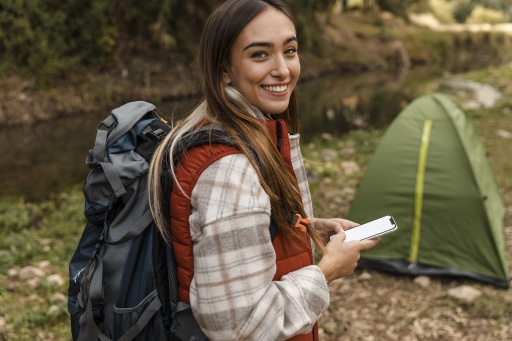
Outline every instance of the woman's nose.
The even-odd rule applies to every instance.
[[[275,77],[279,77],[283,78],[288,76],[289,74],[289,69],[285,59],[283,55],[274,55],[273,60],[274,61],[273,68],[271,72],[271,75]]]

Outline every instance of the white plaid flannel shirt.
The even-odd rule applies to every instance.
[[[269,228],[271,211],[269,198],[260,183],[254,169],[244,154],[234,154],[222,158],[211,165],[202,173],[192,193],[192,212],[189,219],[194,247],[194,277],[191,284],[190,299],[194,314],[205,334],[212,340],[285,340],[297,334],[309,332],[329,304],[329,292],[325,277],[315,264],[287,274],[279,281],[273,281],[276,266],[274,250],[270,239]],[[312,203],[302,157],[300,152],[298,135],[290,135],[292,162],[308,217],[313,218]]]

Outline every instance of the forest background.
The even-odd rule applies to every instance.
[[[170,100],[198,96],[193,70],[196,47],[205,18],[219,0],[68,0],[2,0],[0,4],[0,130],[27,124],[38,130],[38,122],[110,110],[127,101],[138,99],[150,101],[158,105]],[[456,70],[469,79],[491,84],[501,90],[505,98],[496,108],[470,112],[484,135],[486,146],[498,151],[492,160],[507,205],[506,230],[508,261],[512,261],[512,183],[509,157],[510,141],[497,135],[496,130],[512,131],[512,84],[512,38],[508,32],[494,29],[512,24],[512,4],[510,0],[287,0],[296,13],[302,68],[302,82],[331,74],[361,73],[382,70],[396,71],[423,66],[442,71]],[[359,272],[345,280],[338,281],[331,286],[332,305],[320,321],[321,340],[509,340],[512,333],[512,297],[510,290],[499,290],[469,282],[480,297],[468,303],[452,297],[447,292],[467,282],[446,280],[417,283],[413,280],[376,273]],[[0,340],[70,340],[69,319],[67,312],[67,266],[84,225],[82,188],[78,185],[67,190],[49,194],[47,200],[33,202],[22,197],[0,198]],[[308,172],[313,175],[312,192],[319,207],[338,206],[340,216],[346,213],[364,168],[384,131],[367,127],[333,139],[327,136],[304,146],[304,154],[311,159],[322,159],[319,164],[308,165]],[[350,174],[340,166],[350,156],[361,168]]]
[[[142,2],[135,0],[80,0],[66,1],[50,0],[40,1],[4,0],[0,5],[0,126],[23,124],[96,109],[100,106],[109,107],[129,99],[143,97],[156,103],[197,93],[197,88],[192,70],[199,36],[206,17],[219,0],[150,0]],[[304,81],[333,71],[356,72],[368,70],[400,68],[405,63],[412,65],[434,65],[445,69],[454,63],[488,64],[500,62],[507,57],[507,50],[502,51],[506,37],[500,32],[489,32],[470,34],[466,32],[432,32],[411,24],[411,17],[426,13],[442,24],[465,23],[473,24],[486,23],[497,24],[511,22],[511,0],[288,0],[296,14]],[[483,59],[475,59],[483,53]]]

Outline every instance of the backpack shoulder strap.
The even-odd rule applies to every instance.
[[[215,143],[223,144],[239,148],[236,143],[222,128],[218,123],[214,123],[210,125],[205,125],[191,132],[184,137],[184,141],[175,155],[173,159],[176,165],[179,160],[179,156],[187,149],[197,146],[210,143],[214,144]],[[247,145],[249,152],[258,165],[260,172],[264,173],[264,170],[259,158],[255,151]],[[277,226],[273,219],[271,222],[269,229],[271,240],[274,240],[277,233]],[[168,199],[173,186],[167,186],[168,189],[165,196]],[[165,207],[169,207],[168,203],[167,201]]]

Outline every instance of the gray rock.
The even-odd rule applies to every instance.
[[[462,285],[448,290],[448,295],[451,297],[456,298],[456,299],[465,303],[471,303],[473,302],[482,295],[482,292],[470,286],[466,285]]]
[[[426,276],[419,276],[414,279],[414,283],[419,285],[420,287],[425,288],[429,287],[431,282],[430,278]]]
[[[54,284],[61,286],[65,283],[65,281],[62,277],[61,275],[57,274],[53,274],[49,276],[48,277],[47,279],[49,283]]]
[[[21,269],[20,268],[18,275],[20,280],[23,281],[44,276],[44,271],[36,267],[32,266],[27,266]]]

